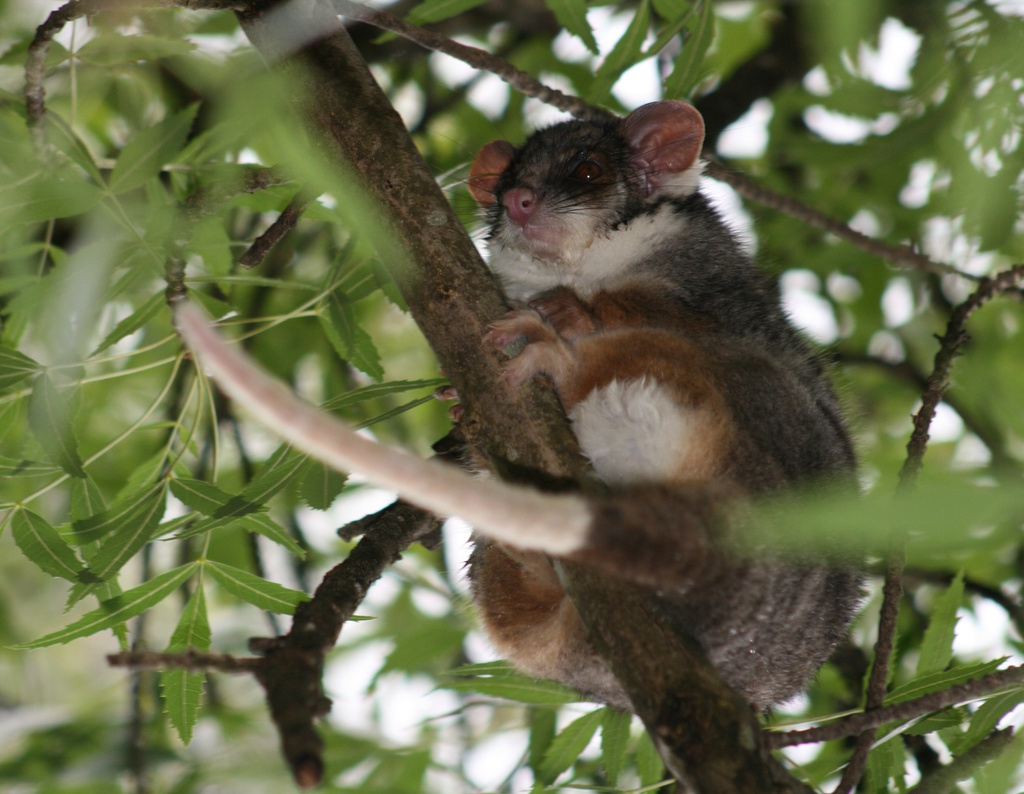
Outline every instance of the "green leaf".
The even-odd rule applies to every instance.
[[[293,614],[297,605],[310,599],[308,595],[300,591],[287,588],[235,567],[207,560],[205,564],[218,583],[228,592],[262,609],[281,614]]]
[[[1024,702],[1024,688],[1017,688],[1010,691],[994,695],[987,700],[976,710],[971,719],[969,728],[963,735],[961,740],[950,746],[951,751],[956,755],[960,755],[970,749],[991,734],[1003,717],[1019,705]]]
[[[118,194],[137,188],[149,179],[158,175],[164,165],[181,151],[198,109],[198,104],[193,104],[184,110],[169,117],[156,125],[138,133],[127,143],[118,158],[110,177],[109,188],[113,193]]]
[[[682,51],[676,59],[673,71],[666,81],[664,93],[666,98],[687,98],[702,76],[702,66],[705,55],[713,39],[714,31],[714,19],[711,0],[701,0],[699,14],[691,23],[690,28],[691,32],[685,43]]]
[[[651,740],[649,735],[646,731],[639,737],[636,749],[636,764],[642,787],[653,787],[664,779],[664,765]]]
[[[203,514],[217,519],[241,517],[265,509],[262,505],[251,502],[240,496],[231,494],[210,483],[192,478],[175,478],[170,485],[172,493],[186,505]]]
[[[92,516],[102,512],[106,509],[106,501],[97,483],[90,477],[72,480],[71,491],[70,516],[72,522],[84,520]]]
[[[597,71],[589,93],[590,100],[595,103],[601,103],[606,101],[614,84],[624,71],[639,61],[642,56],[642,46],[650,27],[650,9],[649,0],[641,0],[641,3],[627,29],[614,46]]]
[[[340,357],[371,377],[378,380],[385,377],[379,354],[370,337],[358,324],[351,302],[337,295],[331,295],[326,307],[326,316],[322,313],[318,315],[323,331]]]
[[[953,655],[953,644],[957,619],[957,611],[963,602],[964,590],[964,574],[961,570],[947,589],[937,600],[927,628],[924,633],[916,673],[918,677],[941,671],[949,665]]]
[[[27,650],[65,643],[78,638],[88,636],[117,625],[143,612],[173,593],[196,569],[200,563],[193,562],[167,572],[118,596],[103,602],[100,607],[64,628],[31,642],[16,646],[17,650]]]
[[[5,390],[20,382],[32,374],[43,370],[42,366],[32,359],[16,350],[0,345],[0,391]]]
[[[85,62],[104,67],[140,61],[151,63],[160,58],[190,54],[195,48],[195,44],[185,38],[174,38],[143,34],[131,35],[101,35],[85,43],[76,53],[76,57]]]
[[[545,0],[545,4],[554,15],[560,25],[574,35],[578,36],[592,53],[598,54],[599,50],[590,25],[586,18],[587,9],[585,0]]]
[[[885,705],[890,705],[912,699],[963,683],[973,678],[981,677],[994,671],[1005,661],[1004,657],[990,661],[966,665],[962,665],[916,678],[907,684],[894,688],[885,699]]]
[[[867,790],[891,792],[897,791],[902,792],[906,791],[905,770],[906,759],[903,742],[897,738],[893,738],[873,748],[868,758],[866,776],[870,782]],[[890,780],[895,782],[895,787],[890,784]]]
[[[221,276],[226,275],[231,271],[234,261],[231,245],[231,241],[225,230],[223,221],[214,216],[207,216],[198,222],[193,229],[186,250],[198,255],[202,258],[208,272],[213,275]]]
[[[101,512],[79,520],[73,520],[74,542],[78,545],[85,545],[105,538],[135,520],[136,516],[146,510],[146,505],[158,498],[162,490],[162,485],[153,485],[120,497],[107,509]]]
[[[300,486],[300,495],[309,507],[319,510],[327,510],[343,489],[348,475],[336,471],[332,468],[318,462],[313,462],[303,477]]]
[[[416,25],[421,25],[439,21],[452,17],[483,4],[487,0],[425,0],[413,8],[407,16],[407,21]]]
[[[558,705],[580,701],[581,697],[579,693],[569,688],[551,681],[531,678],[516,671],[506,662],[497,662],[481,665],[470,665],[453,670],[442,678],[440,685],[444,688],[456,691],[476,693],[534,705]]]
[[[193,672],[183,669],[171,669],[161,672],[161,684],[166,711],[171,722],[184,744],[189,744],[199,713],[205,676],[203,672]],[[211,637],[203,588],[199,586],[187,603],[167,648],[167,653],[178,653],[191,648],[202,651],[209,650]]]
[[[246,531],[259,534],[283,546],[300,559],[306,559],[306,552],[285,528],[281,526],[265,513],[257,513],[240,518],[237,523],[239,527]]]
[[[264,505],[271,497],[287,486],[291,479],[299,473],[307,463],[309,457],[285,445],[281,445],[259,469],[254,477],[242,490],[240,496],[249,502]]]
[[[153,538],[166,508],[166,489],[163,484],[152,489],[147,499],[139,502],[135,510],[123,516],[119,527],[100,546],[94,553],[87,555],[90,570],[105,581],[115,574],[149,541]]]
[[[144,326],[168,307],[166,295],[157,292],[138,309],[129,316],[118,323],[93,352],[93,356],[97,355],[116,343]]]
[[[652,57],[658,53],[674,40],[689,21],[698,4],[691,4],[683,0],[653,0],[654,9],[666,20],[664,27],[659,31],[655,40],[643,54],[643,58]]]
[[[43,570],[51,575],[73,581],[99,581],[97,577],[91,575],[57,530],[42,517],[26,509],[19,509],[13,514],[12,529],[14,540],[23,553]]]
[[[448,379],[438,378],[434,379],[411,381],[395,381],[373,384],[349,391],[328,400],[320,406],[325,410],[335,410],[366,401],[398,393],[426,388],[433,388],[448,383]]]
[[[575,762],[589,743],[603,719],[605,708],[598,708],[578,718],[565,727],[552,741],[538,774],[541,781],[547,784],[553,783],[555,779]]]
[[[69,181],[52,178],[43,178],[33,181],[0,188],[0,227],[13,223],[33,223],[82,214],[97,205],[105,195],[103,190],[85,181]]]
[[[557,717],[557,710],[549,708],[532,708],[529,712],[529,730],[528,765],[534,772],[536,777],[538,771],[556,733]]]
[[[629,713],[612,708],[608,708],[603,715],[601,740],[603,763],[609,786],[615,787],[620,773],[624,765],[632,718]]]
[[[82,478],[86,476],[71,425],[68,404],[47,373],[43,372],[36,378],[29,403],[28,412],[29,425],[35,437],[48,457],[69,475]]]

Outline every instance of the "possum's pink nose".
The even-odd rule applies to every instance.
[[[528,222],[536,207],[536,197],[533,190],[523,187],[517,187],[505,192],[502,199],[511,220],[519,226],[523,226]]]

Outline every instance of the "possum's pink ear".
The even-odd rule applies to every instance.
[[[515,150],[511,143],[503,140],[497,140],[489,143],[482,147],[472,164],[468,181],[468,187],[471,194],[478,203],[485,206],[493,205],[496,200],[495,189],[499,179],[512,160]]]
[[[634,111],[621,121],[622,132],[633,151],[633,163],[646,179],[648,196],[662,182],[666,181],[692,167],[698,161],[704,137],[704,122],[699,112],[689,103],[678,100],[665,100],[644,105]]]

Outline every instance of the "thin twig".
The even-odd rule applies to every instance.
[[[860,713],[829,724],[811,728],[781,733],[769,733],[766,737],[767,744],[774,749],[804,744],[831,741],[870,731],[891,722],[904,722],[948,707],[952,705],[973,700],[1024,684],[1024,665],[1008,668],[946,689],[892,705]]]
[[[46,59],[52,39],[70,21],[109,10],[141,9],[178,7],[195,10],[243,10],[247,4],[242,0],[72,0],[50,14],[38,28],[28,50],[25,69],[25,93],[28,122],[38,152],[44,152],[46,147],[45,124],[45,89],[43,85],[46,73]]]
[[[944,275],[955,274],[971,280],[976,277],[962,272],[950,265],[937,262],[905,245],[896,245],[872,238],[857,231],[847,224],[793,198],[775,192],[730,169],[720,161],[705,155],[707,161],[706,174],[733,187],[742,197],[776,210],[837,237],[891,264]]]
[[[904,542],[902,537],[894,539],[887,567],[879,625],[872,668],[868,680],[865,703],[865,712],[869,714],[880,709],[884,702],[891,658],[894,649],[899,606],[903,591],[902,582],[902,571],[905,563]],[[863,774],[870,751],[874,742],[875,728],[865,728],[859,734],[854,751],[833,794],[847,794],[853,791]]]
[[[177,653],[168,653],[149,651],[125,651],[106,656],[110,666],[138,669],[183,669],[193,672],[212,670],[227,673],[251,673],[264,661],[257,657],[237,657],[227,654],[210,653],[189,650]]]
[[[1018,264],[991,277],[983,277],[974,293],[966,300],[955,308],[948,322],[946,332],[940,340],[940,347],[935,357],[933,371],[923,394],[921,407],[914,418],[914,428],[907,446],[908,454],[900,473],[900,488],[906,488],[914,483],[923,465],[923,458],[929,438],[929,429],[937,407],[949,387],[952,365],[968,337],[965,326],[967,321],[974,312],[997,295],[1013,290],[1024,277],[1024,264]]]
[[[428,49],[446,54],[475,68],[492,73],[526,96],[530,96],[579,118],[614,118],[610,112],[590,104],[578,97],[569,95],[550,87],[506,61],[482,49],[461,44],[450,39],[399,19],[384,11],[378,11],[348,0],[333,0],[334,6],[342,15],[396,34]]]
[[[996,758],[1006,750],[1014,738],[1014,734],[1012,728],[1006,728],[993,733],[973,747],[955,758],[949,763],[924,776],[918,785],[909,790],[908,794],[946,794],[961,790],[954,788],[958,782],[966,781],[980,768]]]
[[[309,195],[302,191],[291,201],[264,233],[257,237],[251,245],[239,259],[239,265],[244,268],[251,269],[259,265],[270,251],[288,232],[292,230],[311,200]]]

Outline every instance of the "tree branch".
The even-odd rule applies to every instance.
[[[803,744],[831,741],[870,731],[891,722],[903,722],[961,703],[976,699],[1024,684],[1024,666],[1015,666],[936,692],[914,699],[854,715],[830,724],[801,730],[778,733],[769,733],[767,740],[769,746],[774,749]]]
[[[947,325],[946,332],[940,340],[940,347],[935,357],[933,369],[922,397],[922,405],[914,418],[914,428],[907,446],[908,455],[900,472],[900,488],[908,487],[914,483],[923,465],[923,458],[929,438],[929,429],[937,407],[950,385],[950,376],[953,363],[967,339],[966,323],[973,313],[997,295],[1013,290],[1024,277],[1024,264],[1018,264],[993,276],[981,278],[976,289],[969,298],[955,308]]]

